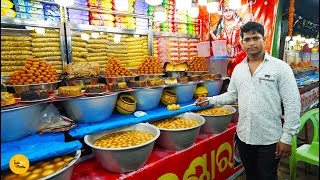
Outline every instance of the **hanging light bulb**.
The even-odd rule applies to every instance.
[[[287,42],[291,40],[291,37],[290,36],[286,36],[285,41],[287,41]]]
[[[196,3],[192,3],[192,6],[190,10],[188,10],[188,16],[192,18],[197,18],[199,15],[199,8],[197,4]]]
[[[308,47],[309,48],[313,48],[315,46],[313,44],[309,44]]]
[[[140,35],[134,35],[135,38],[140,38]]]
[[[206,6],[207,4],[207,0],[198,0],[199,7],[200,6]]]
[[[74,4],[74,0],[54,0],[55,3],[61,6],[68,7],[68,6],[72,6]]]
[[[157,6],[155,7],[154,16],[154,21],[158,22],[162,22],[166,21],[167,16],[166,18],[166,16],[165,7],[161,6]]]
[[[114,41],[115,43],[119,43],[121,40],[121,35],[115,34],[114,37]]]
[[[92,38],[96,38],[94,39],[99,38],[99,33],[93,33],[95,32],[91,33]]]
[[[207,7],[208,14],[209,13],[215,13],[219,11],[219,2],[216,0],[208,0]]]
[[[84,40],[89,40],[90,36],[88,35],[90,34],[84,33],[81,34],[81,39]]]
[[[152,6],[156,6],[162,4],[163,0],[145,0],[146,3]]]
[[[310,38],[310,42],[312,43],[315,42],[315,38]]]
[[[35,27],[26,26],[24,27],[28,30],[35,30]]]
[[[191,9],[192,1],[193,0],[176,0],[176,9],[182,11],[180,12],[185,12]]]
[[[45,34],[45,29],[43,28],[35,28],[35,32],[39,34]]]
[[[114,1],[115,5],[115,9],[118,11],[127,11],[129,6],[129,4],[128,0],[116,0]]]
[[[240,9],[241,7],[241,0],[229,0],[229,5],[228,5],[230,9]]]

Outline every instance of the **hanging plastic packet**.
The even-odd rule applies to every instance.
[[[57,108],[52,104],[50,104],[43,110],[36,120],[37,124],[38,122],[38,126],[37,130],[39,134],[48,133],[59,132],[63,132],[71,129],[75,127],[76,125],[73,120],[61,115],[60,114]]]

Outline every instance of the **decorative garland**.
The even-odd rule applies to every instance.
[[[290,36],[291,38],[293,30],[294,16],[294,9],[295,11],[294,6],[294,0],[290,0],[289,5],[289,9],[288,24],[288,36]]]

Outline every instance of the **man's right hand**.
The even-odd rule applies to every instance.
[[[202,97],[198,98],[195,102],[195,105],[198,106],[204,107],[205,106],[209,104],[208,99],[207,97]]]

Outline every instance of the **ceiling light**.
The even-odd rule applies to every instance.
[[[45,34],[45,29],[43,28],[35,28],[35,32],[39,34]]]
[[[26,26],[24,27],[28,30],[35,30],[35,27]]]
[[[81,34],[81,39],[84,40],[89,40],[90,36],[88,35],[90,34],[84,33]]]
[[[94,38],[99,38],[99,33],[97,33],[93,32],[92,34],[91,32],[91,37]]]
[[[119,43],[121,40],[121,35],[119,35],[115,34],[114,37],[114,41],[115,43]]]

